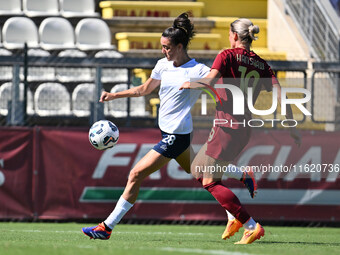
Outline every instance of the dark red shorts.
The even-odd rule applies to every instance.
[[[218,160],[229,161],[233,161],[240,153],[245,147],[249,141],[251,134],[251,129],[248,127],[238,129],[234,129],[227,127],[216,126],[212,128],[212,129],[207,142],[207,146],[206,155]]]

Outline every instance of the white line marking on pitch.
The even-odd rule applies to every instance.
[[[95,246],[85,245],[81,245],[77,246],[78,248],[85,249],[92,249],[97,248]]]
[[[221,255],[252,255],[248,253],[234,252],[222,250],[209,250],[201,249],[183,248],[166,247],[162,247],[157,250],[173,252],[186,253],[193,253],[202,254]]]

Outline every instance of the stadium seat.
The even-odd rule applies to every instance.
[[[1,64],[0,69],[0,80],[12,80],[13,74],[12,75],[13,69],[13,67],[11,66],[2,66]]]
[[[41,67],[43,66],[37,67],[29,66],[27,80],[30,81],[50,81],[55,80],[55,71],[54,67]],[[12,80],[13,76],[13,70],[12,66],[5,66],[1,65],[0,68],[0,80]],[[50,53],[41,49],[29,49],[28,52],[28,56],[39,57],[46,57],[50,56]],[[6,52],[8,50],[4,49],[1,49],[0,47],[0,56],[9,56],[13,54],[10,51]],[[22,67],[20,69],[20,80],[24,81],[24,71]],[[4,54],[2,54],[2,50],[4,50]]]
[[[49,52],[40,48],[32,48],[27,50],[29,51],[27,52],[28,56],[37,57],[47,57],[51,55]]]
[[[29,67],[28,70],[27,81],[31,82],[36,81],[55,81],[56,77],[55,76],[55,68],[53,67],[44,67],[40,66],[42,67]],[[24,81],[24,72],[23,68],[20,68],[20,80]]]
[[[38,0],[23,0],[23,10],[26,15],[30,17],[45,16],[55,16],[59,15],[59,5],[58,0],[42,0],[44,1]]]
[[[86,67],[81,68],[73,67],[57,67],[56,70],[56,77],[58,81],[62,83],[71,82],[87,82],[94,81],[95,77],[95,69]]]
[[[27,114],[30,115],[31,115],[35,114],[34,110],[33,101],[33,94],[32,92],[28,87],[27,92]]]
[[[26,42],[29,48],[35,48],[39,47],[38,38],[38,31],[36,26],[34,22],[30,19],[26,17],[13,17],[6,20],[2,30],[3,44],[5,48],[10,49],[15,49],[24,48],[24,43]]]
[[[116,33],[115,37],[118,42],[118,50],[123,52],[128,51],[132,49],[156,49],[160,51],[161,47],[160,42],[161,33],[155,33],[133,32],[122,32],[120,33]],[[221,36],[218,34],[198,33],[191,42],[188,49],[195,50],[221,50],[220,44],[220,40]]]
[[[8,103],[11,99],[12,82],[8,82],[3,84],[0,87],[0,115],[6,116],[8,113]]]
[[[146,17],[177,17],[181,13],[188,11],[192,13],[194,17],[201,17],[204,7],[204,3],[202,3],[191,1],[175,1],[154,1],[151,3],[148,1],[102,1],[98,4],[102,9],[102,17],[105,19],[110,19],[117,16]]]
[[[0,56],[11,56],[12,54],[13,53],[8,50],[4,48],[3,49],[0,45]]]
[[[120,68],[115,69],[113,68],[103,68],[102,70],[102,74],[101,81],[104,83],[110,83],[110,82],[114,83],[118,83],[127,82],[128,80],[128,69]]]
[[[21,0],[1,0],[0,3],[0,15],[10,15],[8,16],[22,15],[23,12],[22,11]]]
[[[78,57],[83,58],[87,57],[87,54],[84,52],[74,49],[67,49],[69,50],[64,50],[59,53],[58,52],[58,57]]]
[[[72,111],[74,115],[78,117],[82,117],[89,116],[91,111],[90,107],[90,103],[94,101],[94,98],[95,84],[89,83],[85,83],[77,85],[72,94]]]
[[[34,81],[53,81],[56,79],[55,75],[55,71],[54,67],[29,67],[28,70],[28,74],[27,79],[29,82]],[[0,80],[12,80],[13,76],[13,67],[11,66],[0,66]],[[23,68],[20,68],[20,80],[23,81],[24,79],[24,72]]]
[[[120,98],[108,102],[108,103],[104,105],[104,113],[108,115],[111,115],[118,118],[121,117],[126,117],[127,115],[127,98]],[[131,97],[130,100],[130,116],[145,116],[148,114],[145,110],[145,98],[143,97]],[[112,88],[110,92],[113,93],[125,90],[128,88],[128,84],[117,84]]]
[[[57,67],[55,70],[57,80],[62,83],[73,82],[94,82],[96,73],[95,75],[96,70],[93,68],[83,67],[79,68],[73,67]],[[128,78],[128,70],[123,68],[102,68],[101,82],[106,83],[112,83],[127,82]]]
[[[65,86],[59,83],[44,83],[39,85],[35,92],[34,97],[34,101],[35,111],[37,115],[44,116],[56,116],[71,115],[71,99],[70,95]]]
[[[230,17],[241,17],[262,18],[267,18],[267,12],[268,0],[244,0],[240,1],[234,0],[196,0],[205,6],[202,11],[202,16],[207,17],[207,16]]]
[[[75,48],[75,39],[73,27],[69,21],[63,18],[59,17],[51,17],[43,20],[39,27],[40,46],[46,50],[60,50],[71,49]]]
[[[56,67],[56,72],[55,70],[57,80],[63,83],[64,82],[70,82],[89,81],[93,81],[94,79],[94,69],[83,67],[77,68],[79,67]],[[58,57],[65,57],[80,58],[84,58],[88,55],[86,53],[75,49],[71,49],[69,50],[65,50],[61,51],[58,55]]]
[[[65,17],[97,17],[100,15],[99,14],[95,12],[95,4],[94,0],[81,0],[83,1],[75,0],[60,0],[60,10],[61,14]]]
[[[0,56],[11,56],[12,54],[12,52],[4,48],[3,49],[2,39],[1,26],[0,29]],[[0,67],[1,69],[1,65]]]
[[[77,48],[85,51],[92,50],[96,50],[113,49],[113,46],[111,44],[111,33],[109,28],[107,24],[103,20],[94,18],[85,18],[80,20],[75,29],[76,43]]]
[[[104,50],[100,51],[96,53],[95,53],[94,57],[97,58],[122,58],[123,56],[124,55],[119,52],[114,50]]]
[[[2,40],[1,27],[0,30],[0,56],[11,56],[12,54],[12,52],[4,48],[3,47]],[[1,69],[1,65],[0,67]]]
[[[1,85],[0,86],[0,115],[7,116],[8,112],[8,103],[11,99],[12,97],[11,92],[12,94],[12,82],[8,82]],[[33,98],[32,93],[28,88],[27,93],[27,113],[31,115],[34,114],[33,105]],[[20,94],[19,96],[20,100],[23,100],[24,83],[20,83],[19,88]]]

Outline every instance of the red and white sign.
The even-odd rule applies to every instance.
[[[24,219],[33,217],[33,200],[32,196],[33,190],[33,183],[32,183],[34,159],[33,152],[34,148],[33,143],[34,135],[32,129],[24,128],[0,128],[0,218],[4,219],[9,218],[13,218]]]
[[[37,217],[41,219],[71,219],[88,218],[105,219],[114,207],[125,186],[130,169],[162,138],[158,129],[120,128],[120,141],[114,148],[104,151],[98,151],[91,146],[88,140],[88,130],[84,128],[47,128],[37,127],[32,129],[0,128],[0,197],[1,201],[0,218],[22,218]],[[335,167],[340,164],[340,146],[337,142],[340,132],[302,132],[302,147],[297,147],[286,131],[259,131],[255,130],[249,144],[234,163],[239,166],[248,165],[260,166],[264,174],[258,174],[259,193],[255,199],[251,199],[245,187],[239,181],[228,179],[223,182],[234,191],[253,217],[259,220],[295,220],[340,221],[340,189],[339,172]],[[125,218],[177,220],[226,220],[225,211],[221,208],[208,192],[201,188],[200,184],[181,169],[174,160],[153,174],[144,181],[137,202]],[[197,150],[208,136],[209,130],[195,132],[193,143]],[[275,166],[277,171],[263,171]],[[284,168],[290,168],[290,172],[283,172]],[[319,171],[320,166],[326,169]]]

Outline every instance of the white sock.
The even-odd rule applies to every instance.
[[[228,216],[228,220],[234,220],[235,218],[230,212],[226,210],[226,212]]]
[[[229,164],[225,172],[224,171],[224,176],[228,176],[226,177],[236,179],[240,181],[243,176],[243,171],[238,167],[232,164]]]
[[[104,222],[106,225],[107,226],[112,229],[117,225],[126,213],[132,208],[133,204],[132,204],[127,201],[121,196],[112,212]]]
[[[256,226],[256,222],[254,221],[252,217],[247,221],[247,222],[243,224],[244,228],[248,230],[255,230]]]

